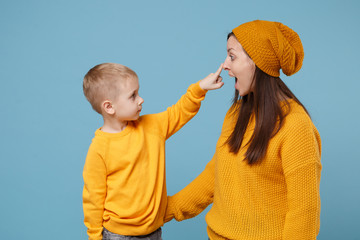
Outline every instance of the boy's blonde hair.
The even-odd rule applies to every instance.
[[[116,100],[119,91],[118,86],[118,81],[125,81],[129,79],[138,79],[137,75],[134,71],[127,67],[123,65],[114,63],[103,63],[96,66],[89,70],[85,76],[83,82],[83,88],[84,94],[94,110],[100,114],[102,114],[101,107],[101,103],[105,100]]]

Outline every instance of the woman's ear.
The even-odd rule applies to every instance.
[[[113,115],[115,112],[115,110],[112,105],[111,101],[107,100],[105,100],[101,105],[102,108],[104,112],[110,115]]]

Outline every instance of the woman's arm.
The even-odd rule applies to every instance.
[[[286,181],[287,188],[288,210],[285,221],[285,225],[283,233],[283,239],[290,239],[294,240],[299,239],[315,239],[318,234],[320,225],[320,195],[319,191],[321,167],[320,159],[321,157],[321,142],[319,134],[313,125],[310,119],[304,118],[293,119],[295,124],[289,129],[287,137],[284,142],[281,154],[283,167]]]
[[[174,218],[179,221],[194,217],[201,213],[207,206],[213,202],[214,193],[216,160],[216,151],[212,159],[207,165],[202,173],[186,187],[176,194],[174,196],[168,197],[168,201],[167,208],[164,221],[167,222]],[[224,120],[222,128],[221,135],[218,141],[218,145],[223,143],[224,139],[227,139],[228,136],[233,127],[233,108],[230,108],[227,113]]]
[[[167,222],[174,218],[178,221],[180,221],[194,217],[201,213],[208,205],[212,203],[213,199],[214,186],[215,172],[215,162],[214,157],[207,165],[204,171],[194,180],[187,186],[176,194],[168,198],[167,208],[164,221]]]

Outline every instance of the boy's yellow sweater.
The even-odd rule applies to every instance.
[[[167,195],[165,177],[165,140],[177,131],[193,117],[198,112],[201,102],[205,98],[206,91],[201,89],[198,83],[191,85],[185,95],[174,105],[161,113],[142,116],[136,121],[130,122],[122,132],[116,133],[108,133],[97,130],[90,146],[83,171],[84,183],[83,197],[84,221],[88,230],[89,240],[102,239],[102,233],[103,227],[114,233],[122,235],[146,235],[156,230],[164,224],[164,218],[167,201]]]
[[[168,199],[168,206],[166,214],[166,222],[174,217],[179,221],[196,216],[210,204],[213,203],[212,207],[206,217],[208,228],[208,234],[211,240],[224,239],[253,240],[276,240],[280,239],[293,240],[308,240],[315,239],[319,231],[320,221],[320,202],[319,189],[321,166],[320,160],[321,150],[321,140],[317,130],[303,108],[294,101],[290,100],[291,109],[285,120],[283,127],[270,141],[265,158],[260,164],[251,166],[242,159],[247,147],[241,149],[237,155],[230,153],[229,148],[225,143],[235,126],[236,117],[229,111],[225,118],[221,135],[218,141],[213,159],[208,164],[203,172],[191,183],[181,191]],[[253,132],[256,123],[252,117],[245,135],[244,142],[247,143]]]

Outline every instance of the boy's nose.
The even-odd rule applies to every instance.
[[[142,105],[144,101],[144,99],[140,97],[140,100],[138,105]]]

